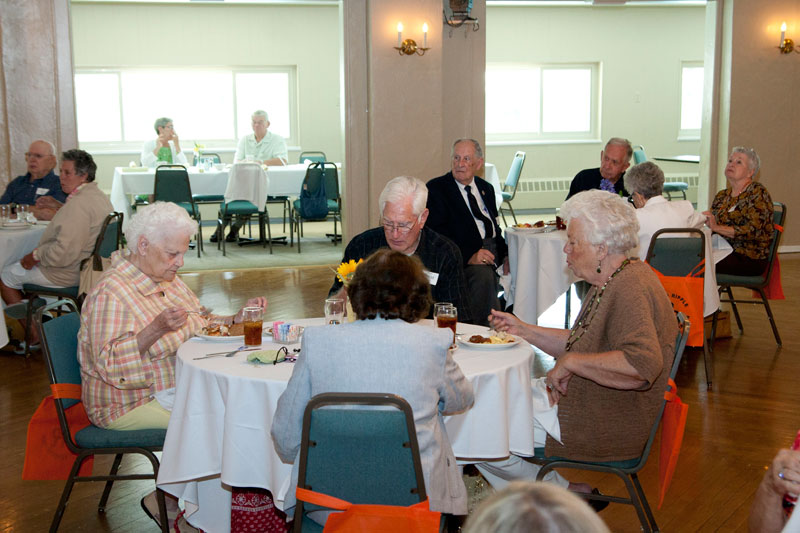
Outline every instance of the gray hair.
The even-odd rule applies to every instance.
[[[412,201],[412,208],[414,215],[418,216],[423,212],[426,207],[428,192],[426,185],[420,180],[414,177],[408,176],[400,176],[389,181],[384,188],[379,197],[379,208],[382,217],[387,202],[394,203],[401,203],[409,199]]]
[[[191,236],[198,231],[198,223],[190,217],[185,209],[172,202],[158,201],[148,205],[139,207],[136,213],[130,220],[124,232],[129,250],[136,252],[138,242],[140,237],[144,236],[150,243],[161,242],[166,233],[165,228],[169,228],[169,234],[179,233]]]
[[[563,488],[553,484],[541,482],[518,481],[510,483],[508,487],[487,499],[467,520],[464,533],[526,533],[534,531],[544,533],[609,533],[609,529],[598,515],[582,499]]]
[[[30,144],[41,143],[43,143],[48,146],[50,153],[47,155],[54,155],[56,154],[56,150],[54,144],[48,141],[42,139],[38,139],[34,141]]]
[[[633,153],[633,149],[632,145],[630,141],[624,138],[617,137],[613,137],[609,139],[604,148],[604,152],[610,145],[615,145],[624,147],[626,150],[627,161],[629,162],[631,160]]]
[[[269,123],[269,117],[267,112],[263,110],[257,110],[252,114],[251,119],[257,116],[263,117],[267,123],[268,121]]]
[[[86,174],[87,176],[87,182],[94,182],[96,175],[97,166],[92,157],[89,153],[83,150],[75,149],[71,149],[62,153],[62,162],[67,161],[72,161],[73,163],[75,173],[79,175]]]
[[[456,140],[453,144],[451,150],[451,159],[454,154],[455,148],[459,143],[464,142],[471,142],[473,145],[475,153],[477,158],[483,159],[483,152],[480,144],[477,140],[469,138],[462,138]]]
[[[573,219],[580,218],[585,222],[585,237],[589,243],[596,245],[605,244],[611,254],[625,253],[638,245],[638,232],[640,227],[634,208],[623,198],[615,194],[600,190],[591,190],[578,193],[562,204],[559,215],[568,223]]]
[[[154,127],[156,133],[159,133],[159,128],[161,127],[165,127],[170,123],[174,121],[170,118],[166,117],[162,117],[155,120]]]
[[[635,165],[628,170],[625,175],[625,186],[631,194],[637,192],[647,199],[661,195],[663,191],[663,186],[665,181],[664,174],[658,165],[649,161]]]
[[[759,172],[761,163],[758,155],[753,148],[738,146],[731,149],[731,156],[735,153],[740,153],[744,155],[748,158],[748,168],[752,171],[754,176]]]

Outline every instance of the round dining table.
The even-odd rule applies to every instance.
[[[282,508],[285,496],[291,488],[291,464],[285,464],[277,457],[270,435],[273,417],[280,396],[285,389],[294,367],[292,361],[274,364],[255,364],[247,361],[248,352],[240,352],[230,357],[204,357],[211,353],[241,348],[241,342],[210,341],[194,337],[179,347],[176,359],[176,394],[166,438],[157,483],[161,489],[183,499],[188,522],[207,531],[224,532],[230,531],[231,487],[255,487],[271,490],[277,507]],[[459,462],[476,462],[482,459],[502,458],[510,454],[533,455],[533,411],[531,393],[532,347],[521,339],[518,344],[496,348],[479,348],[458,343],[453,355],[468,380],[472,383],[475,395],[475,405],[463,414],[445,417],[446,429]],[[474,333],[486,333],[488,328],[458,323],[457,330],[464,340]],[[290,321],[303,326],[323,325],[323,318]],[[276,349],[281,346],[265,335],[262,349]],[[301,343],[288,346],[290,352]]]
[[[27,228],[19,229],[14,226],[10,227],[0,226],[0,272],[8,265],[15,263],[19,261],[36,247],[46,227],[46,222],[38,222],[37,224],[28,226]],[[4,313],[0,313],[0,348],[9,343]]]

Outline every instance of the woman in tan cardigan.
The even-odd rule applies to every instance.
[[[0,292],[7,307],[22,301],[22,288],[24,284],[34,284],[49,287],[63,287],[76,286],[79,282],[81,261],[90,256],[105,218],[113,209],[107,195],[100,190],[94,181],[97,167],[90,154],[82,150],[70,150],[63,153],[60,174],[62,190],[67,196],[64,206],[59,209],[42,235],[37,248],[22,258],[20,262],[4,268],[0,280]],[[37,343],[36,332],[32,331],[33,344]]]
[[[637,246],[639,225],[633,208],[621,197],[597,189],[577,194],[562,205],[560,214],[568,222],[567,239],[564,250],[568,267],[592,286],[584,298],[580,313],[571,330],[547,328],[525,323],[510,314],[492,311],[492,324],[496,329],[518,335],[555,358],[555,364],[544,379],[551,406],[557,406],[558,432],[551,430],[534,437],[536,447],[545,447],[545,455],[588,461],[623,461],[638,457],[642,452],[662,399],[674,355],[677,320],[665,291],[650,267],[628,253]],[[534,478],[540,468],[513,456],[507,460],[479,465],[489,481],[502,486],[505,479]],[[592,488],[583,483],[571,483],[556,474],[545,479],[579,492],[587,492]],[[594,502],[597,509],[606,502]]]

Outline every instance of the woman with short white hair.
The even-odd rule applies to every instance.
[[[547,395],[551,406],[557,406],[557,432],[552,426],[547,433],[537,417],[534,435],[535,447],[545,447],[545,456],[587,461],[623,461],[640,457],[662,400],[673,359],[677,324],[674,312],[664,289],[651,268],[629,253],[637,246],[639,225],[632,207],[621,197],[604,191],[592,190],[579,193],[563,204],[559,213],[568,225],[565,251],[567,264],[577,277],[591,284],[578,316],[571,330],[547,328],[525,323],[510,314],[492,310],[492,324],[495,329],[518,335],[555,358],[555,364],[539,386]],[[508,479],[534,479],[540,468],[515,456],[507,460],[477,465],[490,482],[502,487]],[[590,492],[592,487],[582,483],[570,483],[557,473],[544,478],[576,492]],[[596,509],[603,507],[606,502],[591,502]]]

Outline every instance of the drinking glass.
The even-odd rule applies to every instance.
[[[16,211],[17,220],[21,222],[27,221],[28,206],[24,204],[17,204]]]
[[[0,206],[0,225],[4,224],[8,221],[11,212],[10,205],[4,204]]]
[[[261,307],[245,307],[243,310],[243,317],[245,344],[247,346],[257,346],[261,345],[262,341],[263,311]]]
[[[338,325],[343,322],[345,309],[345,303],[343,299],[339,298],[330,298],[325,300],[324,313],[325,311],[325,325]]]
[[[450,328],[453,333],[453,346],[455,346],[455,341],[457,318],[457,308],[451,303],[436,303],[434,307],[434,321],[437,328]]]

